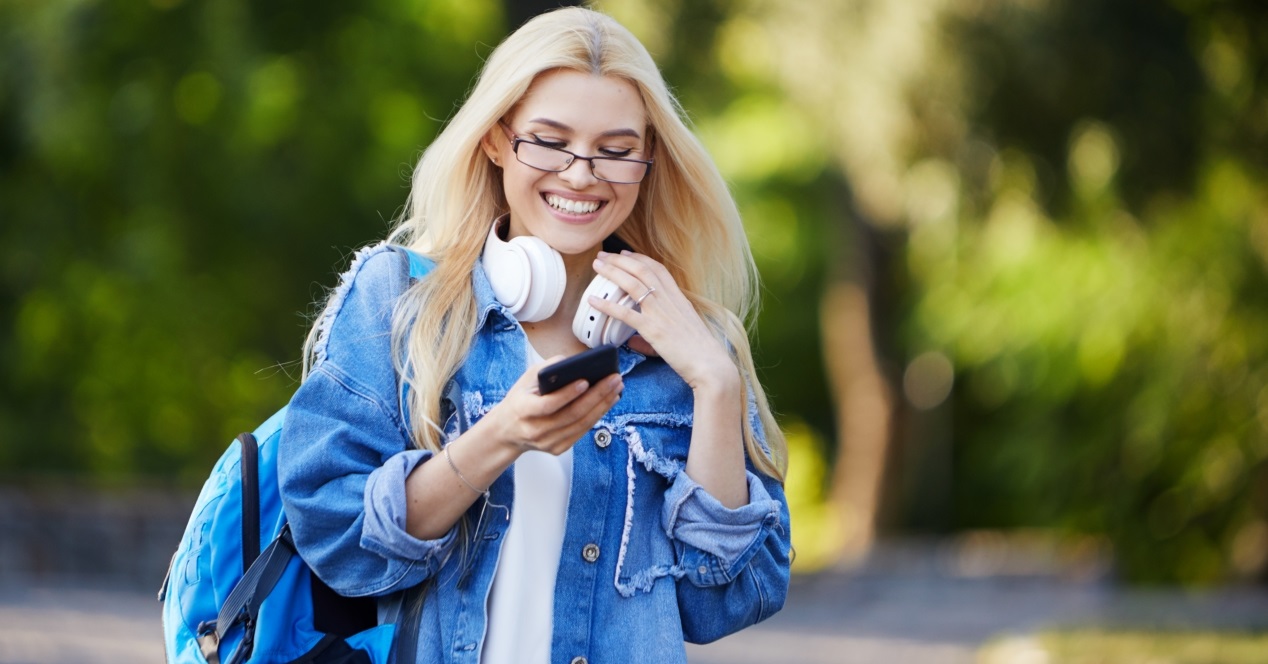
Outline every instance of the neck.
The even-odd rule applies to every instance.
[[[567,279],[564,295],[558,309],[552,317],[562,316],[570,322],[577,309],[582,295],[589,284],[594,278],[596,273],[593,268],[593,262],[600,248],[596,247],[592,250],[572,255],[562,255]]]

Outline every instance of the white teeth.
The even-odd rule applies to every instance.
[[[569,199],[553,194],[547,194],[545,198],[547,203],[555,209],[572,214],[588,214],[593,212],[600,207],[600,201],[577,201]]]

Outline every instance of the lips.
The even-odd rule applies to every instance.
[[[553,209],[566,214],[577,215],[583,215],[590,214],[598,210],[605,202],[598,200],[578,200],[566,198],[556,194],[548,193],[543,196],[546,203]]]

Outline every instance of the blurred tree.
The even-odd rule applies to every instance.
[[[565,6],[576,6],[582,4],[579,0],[503,0],[503,9],[506,20],[507,33],[511,32],[530,19],[546,11]]]
[[[758,320],[756,353],[763,380],[785,422],[805,422],[821,438],[833,428],[832,408],[826,385],[816,312],[808,303],[818,299],[824,273],[836,261],[822,240],[826,222],[839,202],[841,178],[831,167],[815,123],[768,74],[768,52],[752,39],[752,14],[744,12],[744,3],[658,0],[600,3],[639,36],[660,64],[669,83],[679,96],[691,122],[733,188],[763,280],[763,306]],[[817,452],[832,455],[830,447]]]
[[[804,507],[831,481],[834,506],[805,513],[795,532],[863,556],[876,528],[973,529],[1041,526],[1074,536],[1107,536],[1128,579],[1198,582],[1264,575],[1268,565],[1268,247],[1268,9],[1251,0],[1079,3],[1069,0],[625,1],[603,3],[651,49],[736,193],[768,293],[760,319],[758,360],[803,467],[790,476],[789,499]],[[404,199],[411,163],[453,110],[485,55],[507,30],[543,7],[542,3],[483,0],[368,0],[352,3],[55,0],[0,4],[0,318],[13,323],[0,329],[0,474],[75,474],[109,482],[156,478],[195,486],[231,435],[263,418],[292,391],[308,312],[349,250],[381,236]],[[818,473],[816,453],[835,469]]]
[[[105,482],[164,476],[188,484],[197,482],[233,432],[247,428],[281,404],[294,386],[299,349],[307,324],[302,315],[334,279],[329,270],[351,249],[383,234],[389,218],[402,203],[411,162],[449,114],[490,45],[502,35],[499,4],[489,1],[314,3],[180,2],[182,1],[0,3],[0,288],[0,317],[14,323],[0,331],[5,370],[0,397],[0,472],[89,474]]]
[[[956,440],[956,525],[960,527],[1039,525],[1110,536],[1120,570],[1130,579],[1197,583],[1265,572],[1265,506],[1262,499],[1268,450],[1268,254],[1259,249],[1268,214],[1263,154],[1268,134],[1268,89],[1262,73],[1268,54],[1268,10],[1256,3],[1120,3],[1061,2],[958,7],[946,15],[943,53],[957,52],[963,89],[959,136],[924,132],[916,152],[920,168],[959,175],[958,222],[932,217],[912,225],[910,255],[918,297],[907,323],[911,339],[952,353],[960,370],[954,404],[957,426],[971,429]],[[931,94],[913,103],[928,114],[939,100]]]
[[[946,0],[886,4],[861,0],[847,3],[746,3],[756,51],[770,57],[766,72],[815,119],[851,187],[838,222],[858,264],[828,288],[822,317],[832,370],[840,424],[836,496],[865,546],[870,525],[890,513],[898,524],[962,528],[1046,526],[1071,534],[1108,534],[1125,577],[1205,583],[1232,575],[1263,575],[1266,565],[1265,461],[1268,456],[1268,349],[1263,149],[1268,130],[1268,97],[1264,83],[1266,11],[1255,3],[977,2]],[[891,320],[900,334],[885,338]]]

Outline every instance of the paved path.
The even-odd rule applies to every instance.
[[[1145,626],[1163,628],[1268,629],[1268,589],[1236,589],[1204,593],[1188,593],[1175,590],[1123,591],[1098,583],[1068,583],[1055,578],[959,578],[947,575],[907,571],[901,574],[832,573],[796,578],[786,610],[759,626],[707,646],[689,646],[691,664],[730,664],[796,662],[842,664],[888,662],[943,664],[971,663],[980,644],[1002,635],[1022,634],[1053,625]],[[152,595],[129,591],[10,586],[0,587],[0,664],[162,663],[163,657],[159,634],[159,607]]]
[[[796,579],[786,609],[761,625],[708,646],[689,650],[693,664],[730,664],[795,661],[812,664],[843,664],[888,662],[943,664],[973,663],[979,647],[992,639],[1027,634],[1049,627],[1143,627],[1165,629],[1268,629],[1268,589],[1232,589],[1198,594],[1174,590],[1123,590],[1096,583],[1070,583],[1050,578],[957,578],[945,576],[875,576],[827,574]]]
[[[147,596],[134,591],[101,591],[69,589],[7,587],[0,590],[0,662],[7,664],[113,664],[121,663],[160,664],[164,661],[158,603],[152,594]]]

